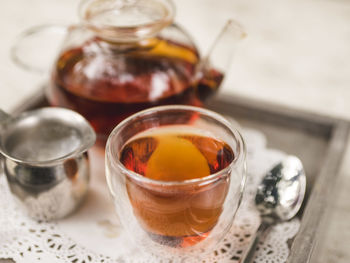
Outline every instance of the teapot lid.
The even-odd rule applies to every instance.
[[[80,5],[79,10],[80,16],[86,26],[95,31],[101,38],[112,41],[123,42],[131,42],[141,40],[155,35],[162,29],[172,23],[175,12],[175,8],[171,0],[83,0]]]

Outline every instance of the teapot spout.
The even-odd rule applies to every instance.
[[[245,39],[246,34],[242,26],[237,22],[233,20],[229,20],[224,27],[214,42],[207,55],[202,60],[199,64],[197,69],[196,80],[198,89],[206,89],[204,90],[199,90],[201,100],[205,100],[208,96],[216,91],[222,82],[224,78],[226,72],[231,63],[232,58],[236,50],[237,45],[244,37]]]
[[[224,27],[220,33],[215,40],[207,56],[205,57],[203,62],[206,64],[210,64],[210,66],[218,70],[225,72],[230,64],[237,45],[243,38],[245,38],[246,34],[242,26],[237,22],[233,20],[228,20]]]

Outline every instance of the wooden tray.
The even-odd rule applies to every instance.
[[[266,135],[269,147],[279,149],[287,153],[298,156],[302,161],[305,167],[307,178],[307,190],[306,199],[299,215],[301,219],[301,228],[296,237],[290,241],[290,253],[288,263],[296,263],[309,262],[312,256],[313,249],[322,232],[322,218],[324,217],[334,184],[338,175],[338,171],[346,145],[349,133],[350,123],[346,121],[291,109],[238,97],[224,96],[217,96],[208,106],[212,110],[231,116],[243,126],[258,129]],[[26,100],[12,113],[18,113],[26,110],[48,105],[42,92]]]

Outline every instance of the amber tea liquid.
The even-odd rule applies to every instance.
[[[52,84],[48,91],[48,97],[51,104],[72,109],[80,113],[91,123],[97,134],[97,142],[103,147],[111,131],[120,121],[134,113],[152,106],[174,104],[183,104],[200,106],[202,100],[212,94],[221,83],[223,75],[213,69],[204,77],[193,84],[194,73],[199,57],[198,53],[192,48],[164,39],[152,39],[152,45],[143,47],[136,46],[124,51],[114,47],[106,42],[97,38],[93,38],[81,46],[66,50],[58,59],[52,75]],[[94,53],[94,49],[99,51]],[[105,51],[103,46],[107,47]]]
[[[230,174],[225,174],[207,183],[199,184],[186,184],[160,185],[141,183],[128,177],[127,182],[128,195],[132,205],[134,214],[142,227],[146,230],[153,239],[160,243],[175,247],[183,247],[190,246],[204,239],[217,223],[223,209],[222,207],[226,197],[230,181]],[[126,168],[150,179],[170,182],[204,178],[225,168],[234,160],[234,154],[231,148],[224,142],[213,137],[204,135],[194,130],[189,133],[180,132],[185,129],[175,127],[158,128],[152,131],[147,131],[135,137],[125,144],[120,153],[120,160]]]

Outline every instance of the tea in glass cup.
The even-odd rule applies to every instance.
[[[175,255],[188,256],[198,256],[198,249],[203,248],[208,251],[223,237],[230,227],[241,199],[245,178],[245,147],[241,135],[223,117],[213,112],[192,106],[162,106],[143,111],[130,117],[118,125],[109,137],[106,149],[106,161],[107,181],[114,199],[115,205],[122,224],[128,232],[130,237],[139,245],[152,252],[168,258]]]

